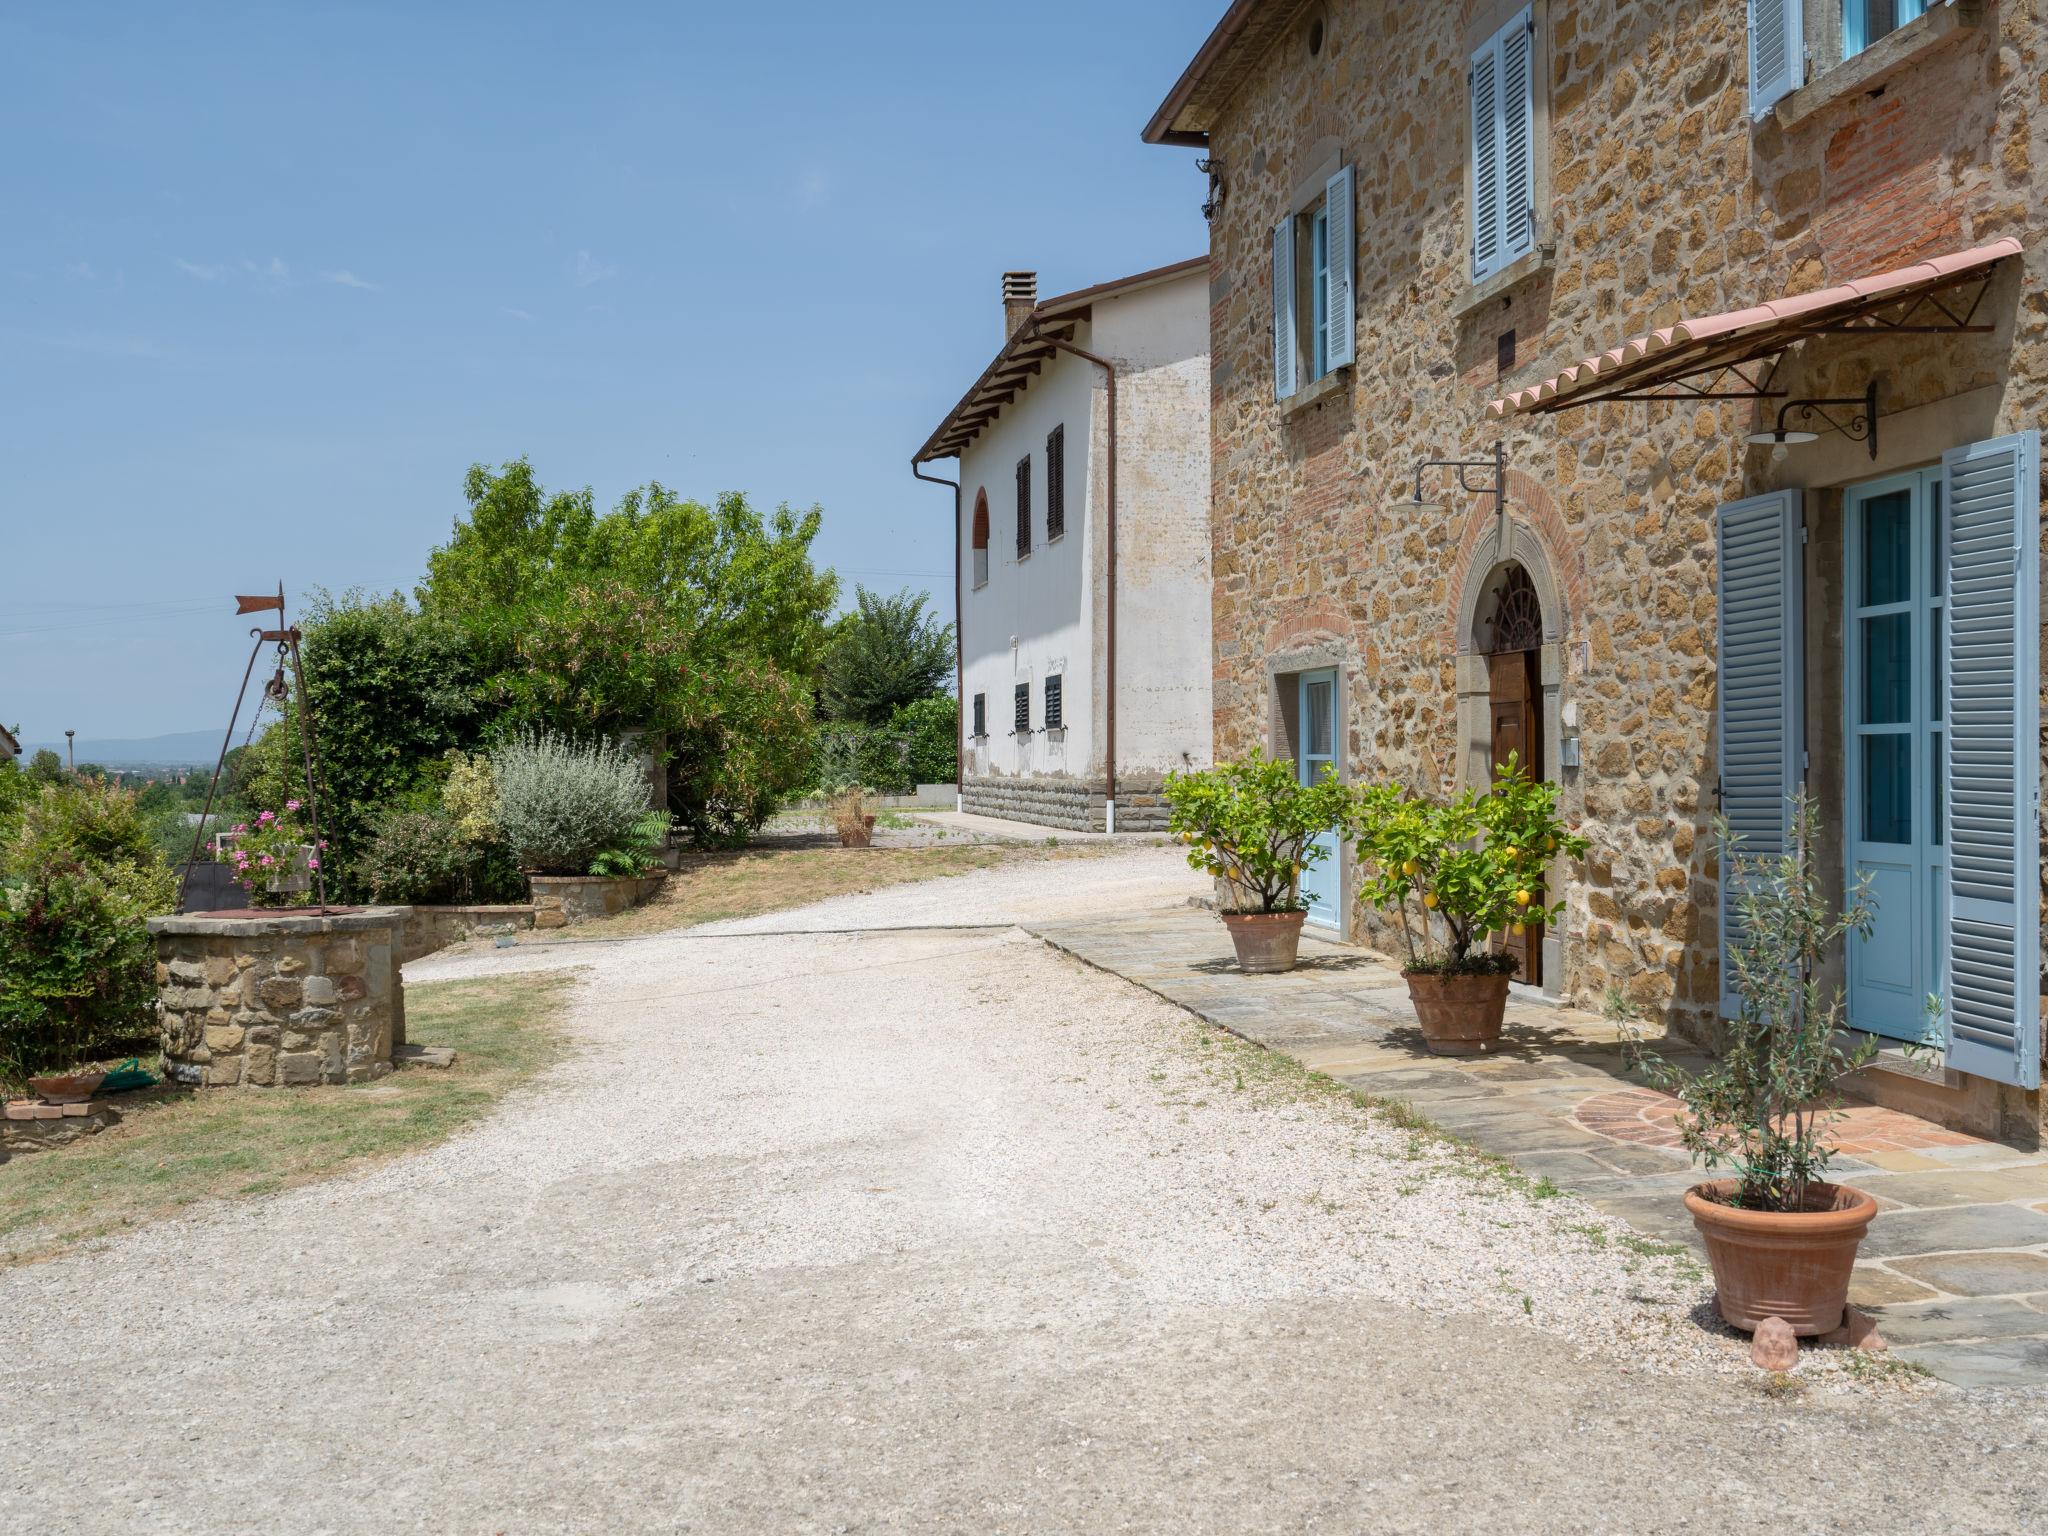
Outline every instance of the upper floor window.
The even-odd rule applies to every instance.
[[[1523,7],[1472,55],[1469,70],[1470,153],[1468,171],[1471,224],[1471,269],[1474,283],[1483,281],[1531,252],[1536,246],[1536,118],[1535,21],[1532,7]]]
[[[1273,339],[1276,398],[1283,400],[1355,360],[1355,176],[1348,164],[1312,185],[1294,210],[1275,226],[1273,234]]]
[[[985,487],[978,491],[973,515],[972,538],[973,586],[977,589],[986,585],[988,580],[989,512]]]
[[[1903,24],[1920,16],[1928,7],[1928,0],[1842,0],[1843,18],[1843,57],[1851,57]]]
[[[1031,458],[1027,455],[1016,464],[1016,552],[1019,559],[1027,558],[1032,548],[1031,503]]]
[[[1064,424],[1053,428],[1048,437],[1046,446],[1047,470],[1047,535],[1048,544],[1064,535],[1064,499],[1065,477],[1064,452]]]

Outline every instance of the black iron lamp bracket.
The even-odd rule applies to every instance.
[[[1424,475],[1431,468],[1456,469],[1460,487],[1467,493],[1492,495],[1495,499],[1496,509],[1504,513],[1506,506],[1505,482],[1506,478],[1506,458],[1504,442],[1496,442],[1491,458],[1484,460],[1419,460],[1416,468],[1414,502],[1422,504]],[[1491,482],[1473,483],[1473,473],[1491,471]]]
[[[1878,383],[1873,379],[1862,396],[1848,398],[1789,400],[1779,409],[1775,434],[1782,440],[1787,430],[1787,414],[1797,411],[1802,422],[1810,425],[1817,418],[1849,440],[1867,442],[1870,458],[1874,461],[1878,456]],[[1857,407],[1857,411],[1845,421],[1839,421],[1829,412],[1828,407]]]

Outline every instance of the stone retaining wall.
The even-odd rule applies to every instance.
[[[258,917],[182,916],[151,919],[148,926],[157,946],[158,1015],[166,1075],[173,1081],[190,1085],[262,1087],[367,1081],[390,1072],[393,1050],[405,1040],[400,954],[408,908],[388,907],[317,915],[268,914]]]
[[[468,939],[531,929],[535,926],[535,908],[529,904],[412,906],[405,920],[400,941],[400,963],[408,962]]]
[[[619,914],[649,899],[665,883],[666,873],[637,877],[560,876],[533,875],[530,879],[534,917],[534,928],[555,928]]]
[[[962,808],[968,812],[1076,831],[1099,832],[1106,830],[1106,789],[1102,782],[1055,776],[1020,777],[991,775],[966,778]],[[1116,830],[1120,832],[1161,831],[1167,827],[1168,811],[1160,792],[1160,781],[1155,778],[1119,781]]]

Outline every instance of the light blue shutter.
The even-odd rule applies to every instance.
[[[1470,60],[1469,95],[1471,114],[1471,163],[1472,272],[1475,281],[1483,280],[1500,266],[1501,232],[1499,220],[1500,160],[1499,108],[1500,98],[1498,37],[1485,44]]]
[[[1802,682],[1802,542],[1800,492],[1782,491],[1722,506],[1718,516],[1718,680],[1721,813],[1740,840],[1741,857],[1780,856],[1789,849],[1790,799],[1800,789],[1803,745]],[[1742,942],[1736,874],[1724,852],[1721,873],[1720,945],[1721,1005],[1725,1017],[1739,1013],[1729,955]]]
[[[1296,393],[1298,347],[1296,327],[1294,221],[1291,216],[1276,224],[1273,234],[1273,336],[1276,399],[1284,400]]]
[[[1330,371],[1354,363],[1355,357],[1356,312],[1354,278],[1355,261],[1354,172],[1348,164],[1327,181],[1325,194],[1327,254],[1326,329],[1327,363]]]
[[[1944,455],[1947,575],[1944,613],[1946,698],[1945,768],[1948,905],[1944,960],[1948,983],[1949,1065],[1960,1071],[2030,1088],[2040,1084],[2039,571],[2039,438],[2030,431],[1953,450]]]
[[[1535,199],[1533,141],[1534,128],[1533,27],[1530,10],[1523,10],[1499,36],[1500,79],[1500,248],[1497,265],[1504,268],[1534,248],[1533,206]]]
[[[1805,69],[1802,0],[1748,0],[1748,41],[1751,113],[1754,118],[1762,118],[1778,100],[1804,84]]]

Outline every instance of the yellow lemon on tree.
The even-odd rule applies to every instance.
[[[1555,851],[1557,845],[1555,837],[1549,837],[1545,839],[1545,847],[1546,851]]]
[[[1505,851],[1506,855],[1510,858],[1518,857],[1519,851],[1518,846],[1510,844],[1506,846]]]
[[[1515,921],[1510,926],[1510,931],[1512,935],[1519,936],[1525,934],[1527,925],[1521,921]]]
[[[1402,875],[1412,877],[1419,872],[1419,862],[1413,859],[1407,859],[1401,866]]]
[[[1423,905],[1428,909],[1434,909],[1438,906],[1439,902],[1437,895],[1433,892],[1428,892],[1423,897]]]
[[[1514,900],[1517,906],[1526,907],[1531,903],[1532,895],[1530,891],[1524,889],[1514,892]]]

